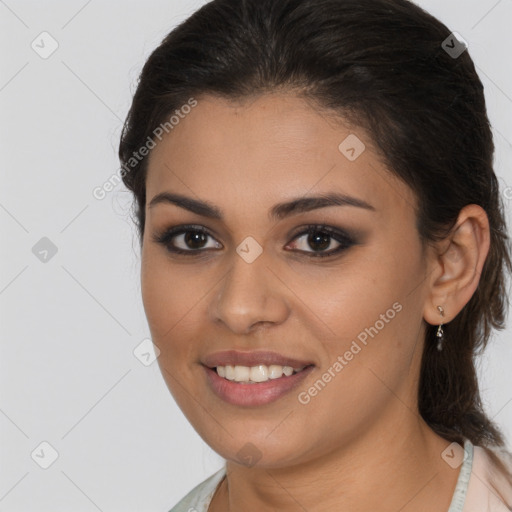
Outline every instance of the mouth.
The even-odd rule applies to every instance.
[[[219,377],[238,383],[253,384],[265,382],[270,380],[279,379],[284,376],[288,377],[301,372],[310,365],[303,366],[296,368],[290,366],[276,365],[268,365],[261,364],[254,366],[230,365],[213,367]]]
[[[297,387],[315,367],[314,363],[288,357],[272,352],[249,352],[227,351],[208,356],[203,362],[209,384],[214,393],[223,400],[233,405],[244,406],[258,406],[267,404],[276,400],[287,394]]]

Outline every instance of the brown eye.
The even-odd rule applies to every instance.
[[[205,243],[208,237],[205,233],[194,231],[188,231],[183,234],[183,242],[187,248],[192,249],[200,249]]]
[[[206,229],[200,226],[180,226],[168,230],[163,233],[155,235],[153,239],[154,241],[163,245],[171,252],[180,254],[193,253],[202,253],[204,249],[221,248],[222,246],[218,243],[208,247],[206,244],[209,238],[213,238]]]
[[[310,257],[325,257],[337,254],[357,243],[347,233],[327,226],[319,225],[312,225],[295,236],[292,240],[298,240],[307,237],[297,248],[297,242],[293,242],[287,246],[306,254]],[[167,230],[153,237],[154,241],[165,246],[168,251],[173,253],[193,256],[203,254],[208,250],[219,249],[223,246],[218,243],[206,229],[200,226],[179,226]],[[209,247],[207,243],[210,238],[213,240]]]
[[[299,251],[310,253],[309,255],[313,257],[324,257],[336,254],[350,247],[355,243],[350,236],[342,232],[326,226],[308,226],[307,230],[300,233],[293,240],[305,239],[302,243],[302,250],[299,246]],[[294,248],[297,248],[297,242],[293,242]],[[309,246],[312,250],[307,249]],[[326,250],[330,248],[332,250]]]

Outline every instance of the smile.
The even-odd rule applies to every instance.
[[[307,360],[300,360],[270,351],[255,351],[247,352],[230,350],[211,354],[202,360],[202,364],[210,390],[218,397],[228,404],[249,407],[260,406],[272,403],[289,394],[316,368],[315,364]]]
[[[284,376],[288,377],[304,370],[305,366],[297,368],[292,368],[291,366],[271,365],[269,366],[262,364],[254,366],[245,366],[237,365],[217,366],[215,369],[219,376],[228,380],[241,383],[258,383],[265,382],[269,380],[278,379]]]

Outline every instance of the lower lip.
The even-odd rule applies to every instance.
[[[300,372],[287,376],[276,379],[271,379],[265,382],[248,384],[231,381],[219,376],[215,370],[204,366],[210,387],[219,397],[229,404],[248,407],[265,405],[275,401],[289,393],[301,383],[314,368],[314,366],[309,366]]]

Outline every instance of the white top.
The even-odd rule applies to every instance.
[[[508,481],[495,470],[487,453],[482,447],[473,445],[469,440],[465,440],[464,447],[465,454],[450,506],[447,512],[512,512],[512,482]],[[211,501],[218,486],[225,476],[225,469],[224,467],[197,486],[169,511],[172,512],[207,512]],[[500,457],[512,473],[512,455],[504,450],[494,450]]]

